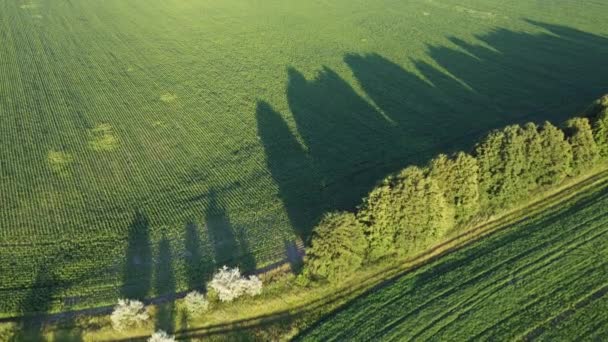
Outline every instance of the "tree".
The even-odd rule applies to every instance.
[[[593,129],[593,136],[595,141],[598,146],[601,156],[605,158],[608,157],[608,95],[605,95],[593,102],[582,114],[583,117],[587,117],[589,120]]]
[[[539,159],[540,163],[538,167],[540,171],[537,175],[536,183],[540,186],[547,186],[559,183],[571,173],[572,157],[572,150],[570,145],[565,138],[564,132],[559,129],[550,123],[546,121],[543,125],[539,133],[541,141],[542,153]]]
[[[391,202],[391,184],[393,176],[388,176],[380,185],[373,189],[365,200],[357,215],[357,219],[361,222],[365,224],[365,233],[368,243],[368,249],[367,258],[371,261],[377,260],[385,256],[393,254],[396,247],[395,242],[396,226],[391,222],[393,221],[391,213],[396,210]]]
[[[494,131],[489,134],[484,141],[476,146],[475,153],[479,166],[479,174],[480,190],[484,207],[488,209],[489,214],[508,207],[522,199],[532,190],[536,187],[536,180],[539,167],[537,158],[541,153],[541,140],[536,125],[529,123],[523,129],[518,125],[507,126],[501,131]]]
[[[599,149],[593,137],[593,133],[588,119],[578,117],[568,120],[566,124],[568,136],[568,141],[571,145],[573,157],[572,169],[575,174],[579,174],[584,171],[594,166],[598,160],[599,156]]]
[[[505,171],[503,175],[504,179],[500,196],[503,202],[501,206],[508,207],[528,194],[528,183],[527,179],[530,178],[528,172],[529,162],[526,151],[526,142],[523,130],[519,125],[511,125],[504,128],[504,139],[502,148],[503,152],[503,167]]]
[[[583,117],[587,117],[591,119],[592,120],[596,118],[602,112],[606,109],[608,108],[608,93],[600,98],[594,101],[582,114]]]
[[[503,131],[494,130],[488,134],[484,140],[476,145],[474,155],[478,162],[479,172],[479,181],[480,201],[483,206],[491,211],[495,205],[494,200],[499,196],[504,179],[504,169],[502,155],[502,150],[504,135]]]
[[[543,165],[542,161],[544,156],[542,141],[542,139],[537,125],[533,123],[526,123],[522,128],[521,133],[523,139],[526,163],[522,176],[526,183],[525,193],[528,193],[539,186],[538,181],[540,175],[543,171]]]
[[[124,331],[128,329],[138,327],[144,324],[149,319],[149,315],[142,302],[135,300],[123,299],[119,299],[111,315],[111,320],[113,328],[118,331]]]
[[[248,278],[242,277],[238,267],[231,269],[226,266],[224,266],[216,272],[209,284],[209,286],[217,295],[222,302],[229,302],[245,294],[252,296],[258,295],[261,293],[263,284],[257,276],[251,276]]]
[[[312,234],[311,247],[308,249],[306,259],[306,271],[314,277],[323,278],[333,282],[340,279],[358,269],[364,261],[367,244],[362,223],[358,221],[354,214],[345,212],[327,214],[314,229]]]
[[[452,160],[443,154],[432,160],[430,164],[430,174],[431,178],[437,181],[439,188],[443,190],[445,198],[448,204],[454,207],[454,216],[456,224],[463,224],[469,221],[479,210],[479,196],[478,167],[477,160],[473,157],[463,152],[459,152]]]
[[[209,307],[209,303],[204,294],[197,291],[192,291],[188,293],[184,299],[184,301],[188,314],[193,317],[198,316],[207,311]]]
[[[242,280],[245,294],[246,294],[253,297],[254,296],[260,295],[262,293],[263,285],[262,281],[256,276],[250,276],[247,278]]]
[[[169,335],[165,332],[166,331],[160,330],[151,335],[151,336],[148,340],[148,342],[176,342],[176,341],[174,337]]]
[[[453,225],[454,212],[452,207],[448,205],[437,182],[426,175],[427,171],[416,167],[408,167],[397,175],[387,178],[378,191],[368,198],[362,211],[368,223],[367,235],[370,241],[370,255],[374,257],[386,255],[387,251],[408,254],[425,247],[445,234]]]

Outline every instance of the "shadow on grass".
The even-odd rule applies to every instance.
[[[44,340],[43,333],[43,322],[34,314],[38,313],[45,313],[50,311],[55,293],[58,289],[58,284],[52,269],[48,264],[43,263],[36,272],[33,284],[27,295],[20,304],[20,311],[25,315],[14,341],[29,341]]]
[[[148,218],[141,211],[136,211],[132,222],[129,228],[127,246],[125,256],[121,294],[122,298],[135,299],[144,299],[149,292],[151,286],[152,276],[152,263],[153,265],[150,236],[150,226]]]
[[[212,191],[210,196],[210,200],[205,212],[205,225],[208,232],[209,239],[213,247],[216,269],[223,266],[234,267],[239,267],[241,271],[248,272],[255,270],[256,264],[253,254],[251,251],[244,229],[233,226],[224,207],[218,200],[216,194]]]
[[[348,54],[343,58],[366,95],[362,96],[334,70],[324,66],[313,79],[307,79],[295,67],[287,70],[287,96],[291,117],[278,112],[266,101],[258,101],[256,112],[259,135],[266,153],[267,166],[279,188],[279,193],[295,230],[306,241],[323,212],[339,210],[352,210],[377,182],[389,174],[408,165],[425,163],[436,154],[471,149],[472,145],[490,130],[514,123],[549,120],[559,124],[564,119],[573,115],[608,90],[605,80],[608,74],[608,38],[566,27],[528,21],[532,25],[545,31],[533,34],[500,29],[476,37],[477,44],[466,42],[456,37],[449,38],[452,46],[428,46],[432,62],[411,60],[412,70],[406,70],[396,62],[378,54]]]
[[[155,274],[155,287],[157,296],[172,295],[176,292],[176,282],[173,270],[173,255],[170,242],[164,233],[158,245],[158,249]],[[173,300],[169,300],[168,302],[157,305],[156,323],[155,325],[157,330],[163,330],[169,333],[174,331],[174,326],[175,304]]]
[[[41,264],[36,272],[33,283],[27,294],[20,304],[20,310],[24,315],[18,328],[17,332],[11,341],[46,341],[44,330],[44,315],[51,310],[58,294],[58,290],[67,285],[55,274],[55,270],[49,261]],[[77,328],[71,329],[60,330],[53,335],[56,340],[61,341],[75,342],[82,341],[81,331]],[[62,325],[65,326],[76,326],[69,320],[65,320]]]
[[[185,261],[188,289],[204,289],[205,284],[211,277],[215,268],[212,256],[206,254],[203,249],[203,244],[201,239],[198,224],[191,222],[185,226],[185,235],[184,233],[186,255],[185,256]]]

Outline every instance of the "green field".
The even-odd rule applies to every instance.
[[[608,26],[605,1],[516,1],[480,0],[440,1],[338,0],[334,1],[274,0],[105,0],[1,1],[0,6],[0,306],[0,317],[35,311],[55,311],[113,303],[118,296],[143,297],[199,287],[218,264],[237,264],[248,270],[281,260],[292,245],[305,238],[324,211],[353,208],[378,180],[408,164],[425,162],[437,153],[467,148],[489,129],[515,122],[550,120],[556,123],[576,112],[608,90]]]
[[[496,341],[537,339],[549,341],[580,341],[585,340],[602,341],[608,338],[608,238],[608,184],[605,183],[539,215],[525,219],[511,227],[460,251],[453,253],[387,284],[371,290],[336,313],[327,317],[303,335],[300,339],[314,341],[445,340],[492,340]]]

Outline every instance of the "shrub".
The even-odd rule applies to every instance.
[[[148,342],[176,342],[176,341],[174,337],[169,335],[164,331],[160,330],[151,335],[151,336],[148,340]]]
[[[191,291],[193,292],[188,293],[184,299],[187,312],[193,316],[197,316],[203,313],[208,310],[209,306],[209,302],[205,296],[205,295],[201,293],[196,291]]]
[[[245,293],[249,295],[250,296],[256,296],[261,294],[262,292],[263,284],[261,280],[256,276],[251,276],[247,279],[242,280],[244,283]]]
[[[225,302],[229,302],[245,294],[248,294],[252,296],[260,294],[262,289],[262,282],[258,277],[254,276],[249,277],[249,279],[242,277],[239,269],[237,268],[230,269],[226,266],[224,266],[219,270],[218,270],[209,284],[209,286],[217,295],[220,301]]]
[[[311,247],[307,250],[307,267],[311,275],[333,281],[342,278],[360,267],[364,259],[367,244],[364,233],[364,227],[356,218],[354,214],[350,213],[330,213],[324,217],[318,225],[313,230]]]
[[[111,315],[111,320],[113,328],[118,331],[123,331],[129,328],[137,327],[142,325],[149,319],[149,315],[142,302],[135,300],[123,299],[119,299]]]

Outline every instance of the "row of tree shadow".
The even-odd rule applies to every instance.
[[[150,222],[147,215],[137,210],[129,227],[119,292],[120,298],[137,299],[146,301],[153,292],[155,296],[154,301],[158,303],[155,318],[155,327],[171,333],[175,328],[176,308],[172,299],[179,288],[174,267],[178,257],[185,267],[185,282],[188,289],[205,291],[205,283],[210,280],[215,270],[223,266],[238,267],[246,274],[256,270],[256,262],[243,229],[233,225],[224,207],[213,191],[208,194],[209,201],[204,212],[206,237],[201,239],[201,232],[198,224],[193,221],[185,225],[183,234],[183,249],[177,251],[175,243],[163,231],[158,242],[152,243]],[[57,298],[60,289],[70,287],[70,283],[59,279],[56,275],[61,262],[54,262],[50,259],[39,266],[32,286],[20,305],[20,312],[26,314],[22,322],[15,340],[44,340],[43,326],[45,321],[44,313],[49,312]],[[62,340],[78,341],[82,338],[77,329],[59,329]],[[61,319],[61,326],[75,325],[70,319]],[[287,248],[286,255],[291,252]]]
[[[329,211],[352,210],[373,187],[388,174],[409,165],[426,163],[433,155],[459,150],[470,150],[474,142],[491,129],[514,123],[551,121],[558,122],[573,115],[608,89],[608,38],[562,26],[527,21],[545,33],[533,34],[500,29],[476,37],[480,44],[472,44],[457,38],[450,38],[451,46],[429,46],[428,53],[434,63],[410,60],[417,72],[406,70],[396,63],[378,54],[348,54],[343,58],[367,97],[362,96],[334,70],[324,67],[312,81],[294,68],[287,69],[287,98],[293,121],[288,121],[267,102],[259,101],[256,112],[258,131],[266,153],[267,164],[295,230],[306,241],[322,214]]]

